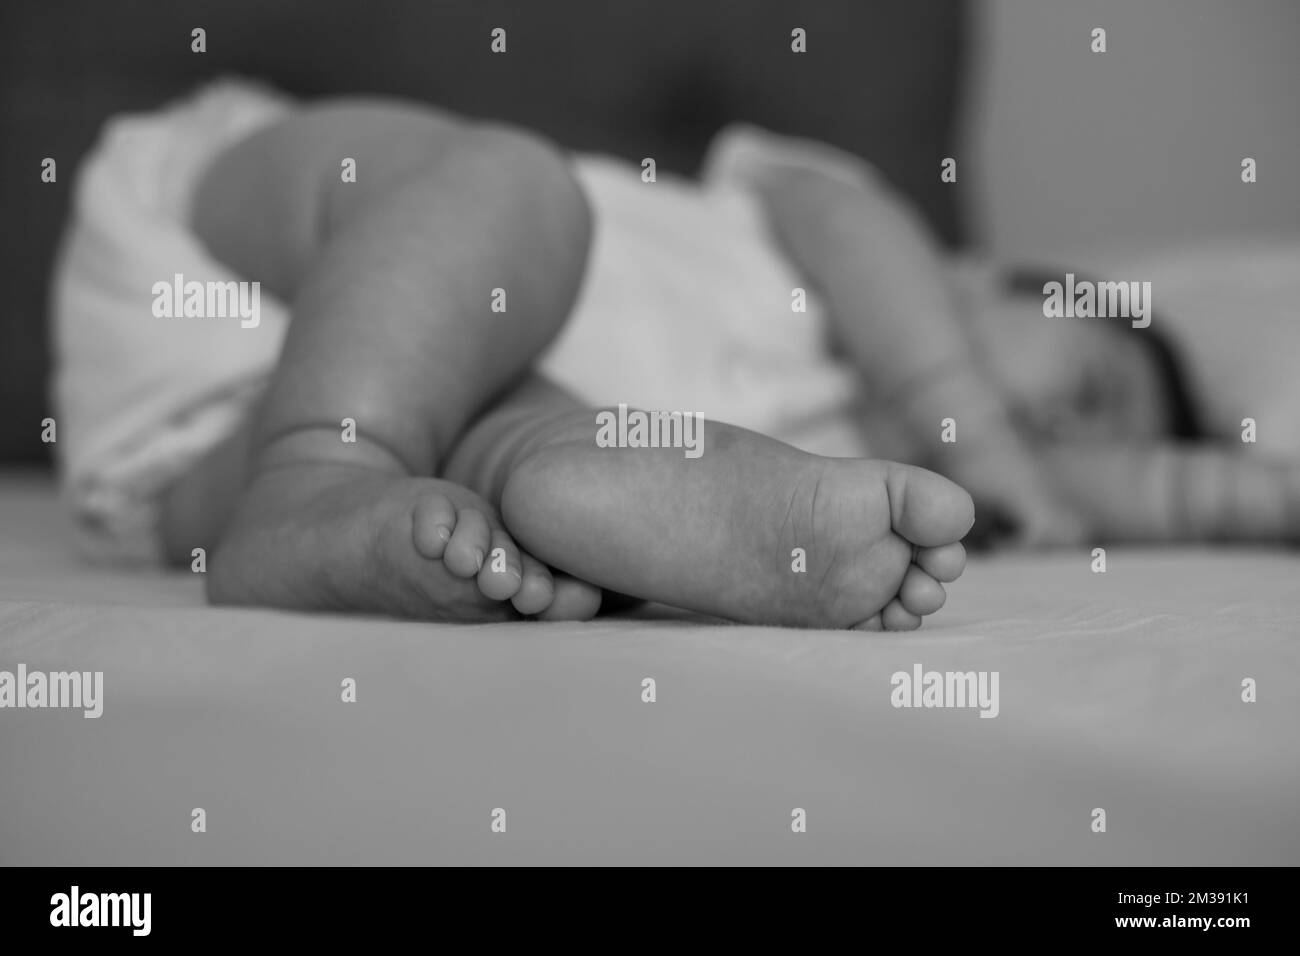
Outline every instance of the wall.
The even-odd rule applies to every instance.
[[[1300,1],[1286,0],[973,0],[977,35],[959,180],[977,237],[1002,257],[1056,257],[1097,244],[1145,245],[1231,233],[1300,229]],[[1245,155],[1257,159],[1259,182],[1250,186],[1240,182],[1240,161]],[[1107,29],[1107,53],[1090,52],[1091,29]]]

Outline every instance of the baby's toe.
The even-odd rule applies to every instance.
[[[514,542],[504,530],[493,529],[490,536],[490,550],[479,571],[477,579],[480,591],[484,596],[494,600],[506,600],[512,598],[519,591],[522,581],[522,567],[520,553]]]
[[[866,620],[854,626],[852,629],[866,631],[878,632],[884,630],[882,616],[879,612]]]
[[[462,506],[457,512],[455,528],[443,554],[444,564],[451,573],[463,579],[477,575],[483,566],[489,551],[491,532],[487,518],[477,509]]]
[[[429,491],[421,495],[412,512],[412,541],[417,552],[425,558],[442,559],[457,523],[455,507],[449,498],[438,492]]]
[[[918,616],[933,614],[942,608],[946,600],[946,591],[936,579],[916,565],[911,565],[907,571],[899,591],[898,600],[906,611]]]
[[[895,597],[881,612],[882,623],[885,630],[894,631],[908,631],[918,629],[921,624],[921,617],[907,610],[902,604],[899,599]]]
[[[537,615],[544,611],[553,603],[555,596],[555,589],[550,571],[544,564],[525,552],[521,552],[522,580],[519,590],[511,599],[516,610],[525,615]]]
[[[974,507],[971,497],[963,488],[939,474],[918,467],[886,462],[886,483],[893,531],[912,544],[927,547],[936,547],[959,541],[971,528],[974,521]]]
[[[550,606],[537,617],[542,620],[550,621],[563,620],[589,620],[594,617],[600,608],[602,596],[599,588],[591,584],[563,574],[553,573],[554,599]]]
[[[937,547],[917,549],[914,560],[916,565],[938,582],[950,583],[958,579],[964,571],[966,556],[965,548],[960,542]]]

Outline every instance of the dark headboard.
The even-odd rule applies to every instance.
[[[820,138],[872,159],[891,180],[914,197],[946,241],[961,240],[954,193],[940,184],[937,169],[950,147],[962,63],[965,11],[959,0],[266,0],[0,0],[0,266],[5,298],[0,327],[0,462],[46,460],[39,424],[48,413],[45,301],[52,254],[66,212],[74,171],[106,117],[117,112],[152,108],[211,77],[231,72],[258,77],[300,96],[379,92],[432,101],[463,113],[499,117],[538,129],[573,149],[606,151],[636,159],[652,154],[662,168],[693,173],[712,134],[725,122],[742,118],[783,132]],[[490,30],[507,29],[507,54],[490,53]],[[191,53],[190,32],[196,26],[207,32],[207,53]],[[790,52],[792,28],[807,30],[807,54]],[[44,157],[57,160],[57,183],[40,182]]]

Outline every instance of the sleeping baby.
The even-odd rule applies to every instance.
[[[407,103],[360,99],[304,105],[247,82],[221,82],[159,113],[115,119],[79,176],[74,215],[54,283],[61,466],[67,495],[86,543],[100,554],[192,564],[202,556],[213,603],[382,613],[431,620],[586,619],[628,595],[738,621],[827,628],[910,630],[943,605],[979,504],[984,532],[1031,545],[1080,545],[1099,534],[1153,540],[1218,536],[1295,538],[1300,523],[1293,469],[1215,451],[1134,451],[1182,433],[1189,405],[1169,346],[1093,322],[1045,321],[1017,289],[969,279],[943,261],[919,221],[865,163],[827,147],[738,126],[719,134],[697,183],[599,156],[569,156],[528,133]],[[659,411],[654,442],[625,427],[641,408]]]

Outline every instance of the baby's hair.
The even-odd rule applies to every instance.
[[[1136,330],[1127,323],[1107,323],[1115,326],[1119,334],[1135,335],[1146,349],[1154,367],[1169,409],[1170,420],[1167,431],[1170,437],[1185,441],[1197,441],[1206,437],[1182,358],[1172,339],[1157,327],[1162,325],[1160,314],[1152,312],[1150,326]],[[1004,273],[1003,282],[1007,292],[1029,296],[1042,296],[1044,284],[1061,280],[1066,270],[1055,270],[1039,267],[1019,267]]]

